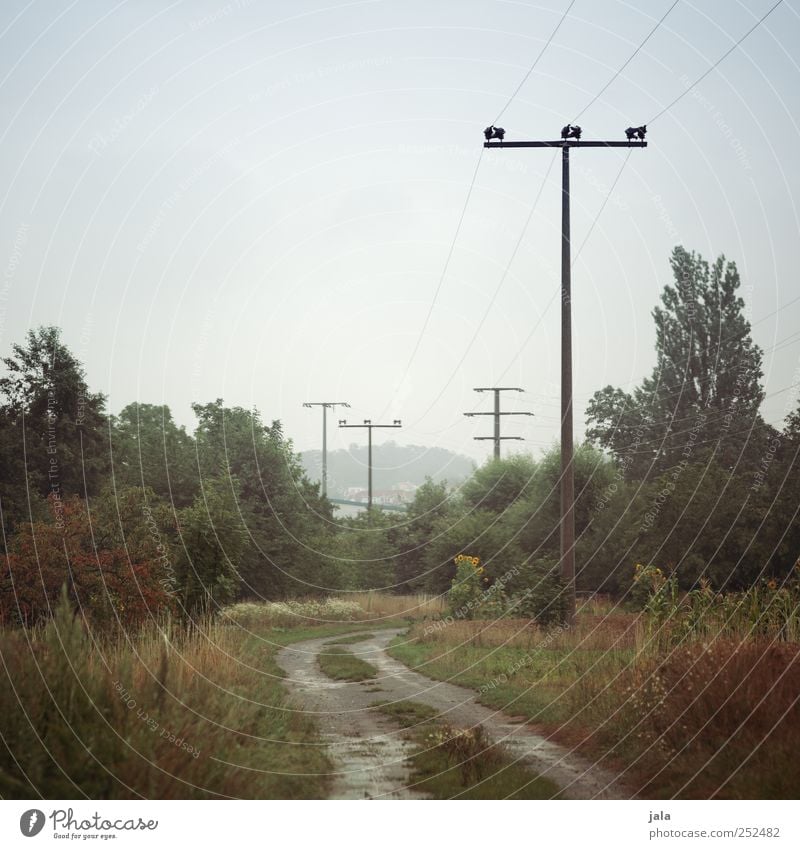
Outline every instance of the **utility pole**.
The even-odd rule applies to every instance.
[[[625,129],[626,141],[581,141],[582,131],[580,127],[568,124],[561,130],[561,140],[505,142],[505,130],[491,126],[484,130],[485,148],[499,149],[512,148],[562,148],[562,186],[561,293],[562,314],[561,363],[561,511],[560,540],[562,577],[567,587],[567,614],[569,623],[573,621],[575,613],[575,559],[573,439],[572,355],[570,206],[570,187],[569,164],[571,148],[621,148],[646,147],[646,125]]]
[[[512,391],[523,392],[524,390],[518,387],[478,387],[473,390],[480,393],[485,392],[494,392],[494,412],[465,412],[464,415],[468,417],[479,416],[494,416],[494,435],[490,437],[488,436],[480,436],[472,437],[476,440],[494,440],[494,460],[500,460],[500,444],[501,440],[522,440],[524,437],[514,436],[500,436],[500,417],[504,415],[520,415],[533,416],[533,413],[524,411],[516,412],[500,412],[500,393],[506,391]]]
[[[375,428],[401,428],[401,420],[397,419],[391,424],[373,424],[370,419],[365,419],[363,424],[348,424],[346,420],[339,420],[339,428],[366,428],[368,431],[368,510],[371,511],[373,499],[373,478],[372,455],[372,430]]]
[[[333,409],[337,406],[350,407],[349,403],[345,402],[305,402],[302,406],[307,408],[318,407],[322,407],[323,414],[322,435],[322,472],[321,493],[323,498],[327,496],[327,409]]]

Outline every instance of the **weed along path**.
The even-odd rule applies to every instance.
[[[279,651],[277,661],[287,674],[286,683],[299,707],[314,716],[335,767],[330,798],[423,798],[427,796],[415,778],[411,758],[417,750],[408,733],[390,714],[375,707],[379,703],[411,702],[434,709],[437,721],[459,729],[473,729],[481,725],[491,743],[498,744],[507,760],[530,771],[530,780],[539,775],[548,791],[543,798],[601,799],[629,799],[631,795],[617,780],[617,776],[550,741],[510,716],[477,703],[474,690],[424,677],[388,655],[385,648],[403,629],[386,629],[355,643],[356,637],[342,637],[340,647],[329,637],[294,643]]]

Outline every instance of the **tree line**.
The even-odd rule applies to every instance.
[[[42,326],[11,348],[0,383],[0,507],[5,557],[0,587],[0,620],[34,622],[46,617],[63,589],[95,622],[138,621],[164,609],[187,617],[244,598],[273,599],[359,589],[443,593],[451,587],[458,553],[479,557],[486,589],[502,578],[503,593],[522,613],[558,589],[560,456],[557,444],[538,459],[524,454],[486,463],[458,488],[427,479],[405,515],[373,512],[342,520],[307,475],[279,421],[266,423],[259,412],[215,401],[192,405],[197,424],[191,433],[176,424],[167,406],[135,402],[111,416],[104,395],[90,391],[83,367],[63,343],[58,328]],[[800,476],[796,475],[800,436],[800,411],[795,402],[780,430],[763,421],[763,353],[752,340],[736,265],[721,257],[712,263],[678,246],[671,256],[672,277],[654,311],[656,362],[652,374],[631,390],[608,386],[593,394],[587,410],[588,430],[575,455],[577,588],[625,596],[637,563],[657,563],[687,588],[707,579],[716,588],[741,588],[763,579],[784,580],[795,566],[800,550]]]

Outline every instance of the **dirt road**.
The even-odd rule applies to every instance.
[[[503,713],[478,704],[473,690],[433,680],[413,671],[387,654],[386,646],[402,630],[384,630],[362,642],[348,646],[355,654],[379,669],[377,680],[357,683],[335,682],[322,673],[316,659],[324,644],[332,641],[330,637],[296,643],[281,650],[277,660],[288,676],[287,684],[301,709],[314,714],[336,767],[331,798],[422,798],[413,788],[406,759],[412,753],[399,724],[370,707],[377,701],[409,700],[426,704],[438,710],[441,720],[459,728],[471,728],[481,723],[492,740],[503,745],[511,756],[535,772],[552,780],[561,788],[560,797],[579,799],[619,799],[631,796],[617,783],[615,775],[547,740],[524,724]]]

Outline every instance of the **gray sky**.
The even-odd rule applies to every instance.
[[[490,408],[471,388],[501,382],[528,390],[507,404],[537,415],[506,421],[506,433],[528,437],[508,450],[539,449],[552,443],[558,427],[560,172],[548,150],[486,152],[446,272],[444,267],[482,147],[482,129],[502,111],[558,22],[568,2],[401,0],[354,2],[79,2],[3,0],[0,10],[0,200],[3,226],[0,230],[0,349],[4,354],[32,325],[57,323],[113,413],[132,400],[169,404],[179,422],[193,424],[190,402],[221,398],[281,419],[299,449],[318,447],[320,416],[302,401],[348,400],[350,421],[403,419],[404,430],[384,433],[399,442],[439,445],[483,459],[491,446],[471,436],[490,432],[490,419],[464,419],[462,411]],[[625,152],[586,149],[573,155],[573,251],[589,236],[574,265],[576,433],[583,436],[583,411],[591,392],[609,383],[630,388],[652,369],[654,333],[650,312],[669,277],[668,254],[678,241],[711,259],[721,252],[738,263],[755,339],[765,350],[766,418],[777,424],[797,401],[796,391],[782,391],[800,377],[800,307],[798,279],[798,146],[800,17],[796,0],[788,0],[711,74],[656,121],[650,120],[714,63],[774,2],[681,1],[639,53],[580,119],[586,138],[618,138],[630,123],[649,122],[648,149]],[[537,66],[501,117],[509,139],[552,138],[589,103],[653,28],[672,2],[577,1]],[[329,447],[347,446],[359,432],[331,429]],[[539,200],[514,262],[508,263],[540,189]]]

